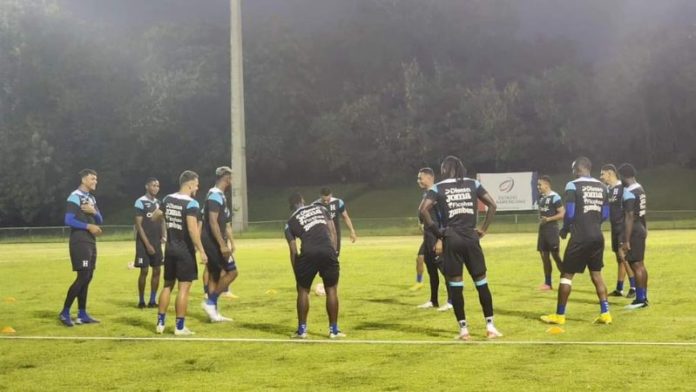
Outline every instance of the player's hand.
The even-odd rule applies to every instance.
[[[443,241],[440,239],[438,239],[435,244],[434,249],[435,253],[437,256],[441,256],[443,253]]]
[[[208,260],[206,253],[203,251],[199,251],[199,263],[202,264],[207,264]]]
[[[154,221],[160,220],[163,216],[164,214],[162,210],[158,209],[157,209],[152,212],[151,217],[150,219]]]
[[[102,233],[102,229],[98,226],[93,224],[89,224],[87,225],[87,229],[92,235],[96,236],[100,236]]]
[[[231,252],[230,248],[226,245],[225,245],[221,247],[220,250],[224,259],[228,259],[231,255],[232,252]]]
[[[156,251],[154,247],[150,244],[146,245],[147,254],[151,255],[155,255]]]
[[[357,239],[356,233],[353,230],[350,234],[350,238],[352,243],[355,243]]]
[[[481,230],[483,229],[477,228],[476,227],[476,231],[479,237],[480,238],[484,237],[486,235],[486,231]]]
[[[230,251],[232,254],[236,251],[236,247],[233,241],[229,240],[228,241],[227,245],[230,250]]]
[[[568,234],[568,230],[564,228],[562,228],[559,233],[560,238],[564,239],[565,240]]]
[[[81,210],[85,213],[91,215],[96,215],[97,213],[96,208],[91,204],[87,203],[80,205]]]
[[[548,223],[548,218],[546,217],[541,217],[540,220],[540,222],[542,225]]]
[[[631,250],[630,242],[626,242],[622,244],[622,249],[625,255],[626,254]]]

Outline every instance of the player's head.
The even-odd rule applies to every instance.
[[[182,172],[179,178],[180,192],[188,195],[194,197],[198,189],[199,179],[198,174],[189,170],[185,170],[187,171]]]
[[[466,169],[460,159],[454,156],[449,155],[442,161],[441,168],[441,175],[445,178],[462,178],[466,176]]]
[[[578,177],[583,176],[589,176],[591,172],[592,165],[590,159],[586,157],[582,156],[579,157],[573,162],[572,167],[573,174]]]
[[[145,186],[146,191],[148,195],[152,196],[156,196],[158,193],[160,189],[160,185],[158,179],[153,177],[149,177],[146,181]]]
[[[232,179],[232,169],[227,166],[222,166],[217,168],[215,172],[216,180],[216,186],[220,189],[224,191],[231,185]]]
[[[322,187],[320,191],[320,197],[322,201],[324,204],[328,204],[331,200],[332,196],[332,190],[328,187]]]
[[[543,175],[538,178],[537,184],[537,188],[539,192],[539,193],[544,194],[548,193],[551,189],[551,178],[547,175]]]
[[[429,167],[425,167],[420,169],[418,173],[417,180],[418,185],[422,189],[429,189],[434,183],[434,173],[433,169]]]
[[[604,184],[612,186],[615,185],[618,178],[617,172],[617,168],[612,164],[606,164],[602,166],[600,173],[600,179]]]
[[[288,199],[290,209],[294,211],[295,210],[303,206],[304,206],[304,201],[303,196],[298,192],[294,192],[296,193],[291,194]]]
[[[618,167],[618,173],[620,176],[622,183],[626,184],[635,182],[635,178],[637,173],[635,168],[632,164],[628,163],[624,163]]]
[[[92,169],[83,169],[78,173],[81,180],[81,185],[86,188],[90,192],[96,191],[97,181],[97,172]]]

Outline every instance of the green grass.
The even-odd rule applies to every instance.
[[[372,345],[216,342],[45,340],[24,341],[0,339],[0,390],[158,390],[219,388],[225,390],[346,390],[442,390],[455,388],[489,390],[600,390],[626,388],[633,390],[692,390],[696,346],[565,346],[484,344],[426,345]],[[691,266],[689,260],[696,251],[695,231],[651,231],[648,242],[647,263],[650,274],[651,307],[633,313],[620,309],[629,300],[610,298],[615,322],[610,327],[590,324],[600,308],[587,274],[576,277],[568,309],[568,322],[562,335],[548,335],[538,316],[555,310],[555,294],[535,291],[542,277],[533,234],[491,234],[481,242],[486,253],[498,327],[505,335],[501,342],[525,341],[566,342],[696,342],[696,306],[691,299]],[[137,272],[125,267],[134,254],[132,241],[99,243],[99,259],[88,306],[92,315],[102,320],[102,324],[62,328],[56,317],[74,274],[70,271],[66,243],[0,245],[0,328],[9,325],[17,330],[16,336],[96,337],[152,337],[156,311],[135,309]],[[420,238],[414,237],[362,237],[356,244],[346,243],[341,260],[341,326],[350,340],[427,341],[451,342],[457,330],[453,314],[414,309],[428,298],[426,291],[407,291],[414,278],[414,259]],[[239,239],[237,257],[241,275],[233,287],[240,300],[221,300],[221,311],[236,320],[227,324],[208,324],[200,306],[201,282],[195,282],[187,324],[200,337],[287,339],[296,325],[294,284],[283,239]],[[473,284],[466,282],[465,292],[467,312],[475,342],[483,342],[484,323]],[[312,297],[309,323],[311,341],[326,341],[326,318],[321,297]],[[612,289],[616,272],[612,256],[606,253],[605,280]],[[170,308],[167,336],[171,337],[173,313]],[[271,288],[278,292],[274,295],[265,294]],[[3,301],[9,297],[17,298],[13,303]]]

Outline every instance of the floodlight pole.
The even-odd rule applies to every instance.
[[[230,78],[231,94],[230,98],[231,108],[231,166],[233,170],[232,197],[232,209],[234,214],[232,220],[233,230],[237,232],[247,229],[248,225],[248,211],[247,188],[244,107],[243,71],[242,35],[241,12],[241,0],[230,0]]]

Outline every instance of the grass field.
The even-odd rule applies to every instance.
[[[18,332],[0,336],[0,390],[199,390],[217,388],[224,390],[450,390],[456,388],[486,390],[693,390],[696,386],[693,376],[696,366],[696,306],[691,291],[693,279],[690,265],[696,252],[695,231],[651,231],[648,242],[647,263],[650,274],[651,307],[632,313],[621,309],[629,300],[611,298],[614,325],[598,326],[590,323],[600,308],[587,274],[576,277],[568,309],[568,321],[563,334],[549,335],[538,317],[555,309],[555,294],[535,291],[543,277],[533,234],[492,234],[483,239],[496,313],[496,325],[506,336],[495,343],[484,341],[484,322],[473,284],[467,281],[465,292],[467,314],[474,342],[457,344],[452,338],[458,330],[452,314],[414,308],[427,300],[427,287],[417,293],[406,290],[414,281],[414,263],[419,237],[363,237],[355,244],[346,244],[341,258],[340,325],[349,337],[340,343],[326,339],[327,324],[322,299],[313,295],[309,321],[310,341],[298,343],[288,338],[296,325],[294,284],[283,239],[244,239],[237,241],[240,276],[233,286],[239,300],[221,300],[221,311],[236,320],[228,324],[208,324],[199,304],[202,297],[200,281],[194,285],[187,326],[198,333],[193,340],[176,341],[172,335],[173,311],[168,314],[168,332],[163,338],[154,334],[155,310],[135,308],[137,272],[125,267],[134,254],[132,242],[111,242],[99,244],[99,259],[87,309],[103,323],[65,329],[56,319],[72,277],[65,243],[0,245],[0,327],[11,326]],[[611,290],[615,280],[615,264],[609,252],[605,254],[605,280]],[[69,340],[19,340],[14,337],[61,337]],[[251,338],[265,341],[205,341],[216,338]],[[119,338],[123,340],[89,340],[98,337]]]

